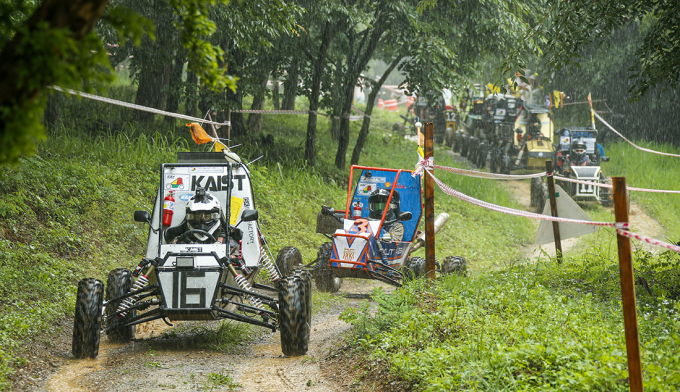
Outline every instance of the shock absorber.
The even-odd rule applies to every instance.
[[[263,250],[260,260],[260,264],[266,269],[270,277],[273,282],[277,282],[281,278],[278,271],[275,266],[272,262],[268,252]]]
[[[140,295],[139,293],[131,297],[126,298],[122,300],[116,312],[117,314],[117,318],[124,318],[127,314],[127,309],[128,309],[135,304],[136,300]],[[135,282],[132,287],[130,291],[136,291],[140,290],[147,285],[149,281],[146,275],[140,275]],[[152,266],[148,273],[150,273],[153,268]]]
[[[243,275],[237,272],[233,266],[230,263],[228,267],[230,271],[234,276],[234,279],[240,288],[247,291],[251,291],[252,290],[249,284]],[[248,296],[248,298],[253,305],[258,308],[264,310],[263,304],[261,302],[258,298],[252,296]]]
[[[260,241],[263,246],[261,256],[259,261],[261,265],[262,264],[269,274],[270,278],[273,282],[277,282],[281,277],[280,273],[275,265],[271,260],[270,253],[267,242],[264,236],[260,232]]]

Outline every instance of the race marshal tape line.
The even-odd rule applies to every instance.
[[[134,104],[109,98],[94,95],[69,89],[64,89],[58,86],[49,86],[49,88],[59,91],[79,96],[90,99],[125,107],[157,114],[191,121],[193,122],[210,124],[218,126],[229,126],[231,125],[229,121],[223,122],[221,123],[184,115],[176,113],[168,112],[157,109]]]
[[[680,253],[680,246],[664,242],[665,241],[658,240],[651,237],[636,233],[630,232],[629,230],[621,229],[617,229],[617,233],[621,235],[641,241],[654,245],[666,248],[673,251]]]
[[[609,188],[613,188],[613,184],[606,184],[588,181],[583,180],[579,180],[571,178],[558,176],[554,176],[554,178],[563,181],[599,187]],[[626,190],[636,191],[656,193],[661,193],[680,194],[680,190],[665,190],[651,189],[632,187],[627,187]]]
[[[666,153],[645,148],[639,146],[635,144],[620,133],[604,120],[601,116],[596,113],[594,114],[599,120],[616,134],[622,138],[627,142],[639,150],[656,154],[661,155],[676,157],[680,157],[680,155],[676,154]]]
[[[536,219],[567,223],[573,223],[606,227],[613,227],[628,228],[630,223],[601,222],[571,219],[551,216],[519,210],[494,204],[479,200],[455,190],[442,182],[436,177],[428,167],[423,168],[433,179],[444,192],[463,201],[491,210],[511,215]]]
[[[458,168],[448,167],[437,165],[433,165],[434,168],[457,174],[466,175],[464,176],[483,178],[506,180],[517,180],[524,179],[537,178],[542,177],[548,174],[545,172],[523,175],[500,174],[484,172],[462,169]]]

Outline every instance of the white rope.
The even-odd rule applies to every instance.
[[[80,96],[90,99],[139,110],[162,115],[191,121],[199,123],[206,123],[218,126],[231,126],[230,121],[228,121],[221,123],[202,119],[185,115],[163,111],[158,109],[143,106],[104,97],[94,95],[69,89],[64,89],[58,86],[50,86],[48,87],[58,91]]]
[[[625,222],[616,223],[614,222],[602,222],[579,220],[557,217],[524,211],[497,205],[476,199],[453,189],[436,178],[430,169],[425,167],[425,172],[430,175],[442,190],[447,194],[469,203],[475,205],[494,211],[516,216],[525,217],[535,219],[544,220],[567,223],[572,223],[597,226],[616,227],[628,228],[629,223]]]
[[[653,150],[641,147],[635,144],[629,140],[616,130],[609,124],[599,115],[595,112],[594,114],[599,120],[616,134],[622,138],[627,142],[639,150],[656,154],[661,155],[676,157],[680,157],[680,155],[676,154],[666,153]]]
[[[449,172],[463,175],[471,177],[485,178],[505,180],[515,180],[535,178],[539,178],[547,175],[546,172],[522,175],[500,174],[476,171],[457,168],[435,165],[432,167],[439,169]]]

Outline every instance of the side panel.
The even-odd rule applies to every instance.
[[[362,217],[367,218],[369,214],[368,203],[368,198],[371,193],[377,189],[383,188],[389,190],[395,187],[395,192],[399,194],[400,202],[400,212],[412,212],[412,219],[403,222],[405,230],[403,240],[406,241],[412,241],[414,236],[422,213],[421,190],[421,185],[420,176],[413,177],[410,172],[402,171],[395,186],[394,182],[397,172],[377,169],[365,169],[362,172],[352,198],[352,205],[357,201],[362,203]]]

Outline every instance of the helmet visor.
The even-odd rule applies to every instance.
[[[207,222],[219,219],[219,212],[203,211],[195,211],[193,212],[188,212],[186,215],[186,219],[191,222]]]
[[[381,201],[377,202],[373,202],[369,204],[369,209],[372,211],[383,211],[385,208],[387,204],[387,202],[385,201]]]
[[[581,148],[577,148],[576,150],[575,148],[575,153],[578,154],[583,154],[587,151],[585,149]]]

